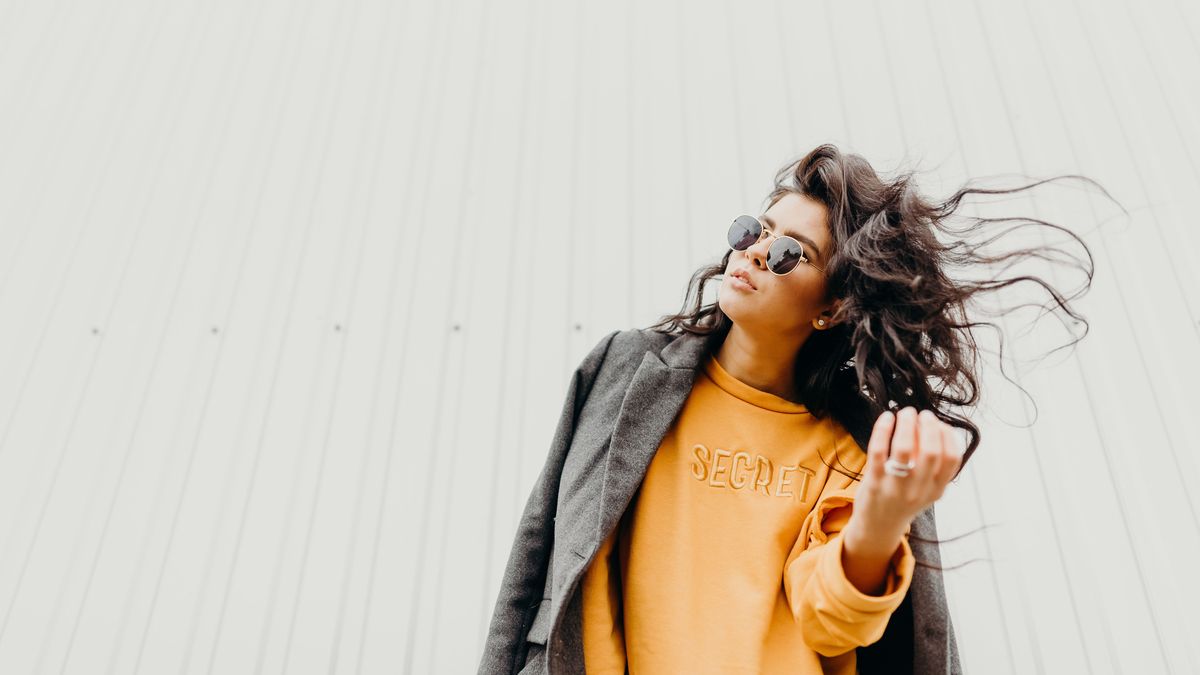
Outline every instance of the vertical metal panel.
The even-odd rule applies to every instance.
[[[1070,335],[1049,316],[1025,335],[1032,312],[1006,318],[1005,372],[987,355],[979,453],[937,508],[943,545],[946,585],[967,672],[1195,672],[1200,666],[1191,608],[1200,603],[1193,570],[1200,568],[1200,450],[1188,425],[1200,370],[1200,244],[1189,199],[1200,186],[1200,13],[1191,3],[1053,2],[788,3],[774,0],[492,4],[472,0],[114,3],[8,1],[0,9],[0,583],[0,672],[473,672],[518,516],[543,460],[571,370],[601,335],[677,312],[692,271],[720,259],[729,218],[762,209],[775,170],[826,140],[868,158],[877,169],[918,168],[921,188],[942,199],[969,178],[1081,174],[1100,181],[1130,212],[1126,218],[1096,190],[1062,182],[1006,202],[970,204],[979,214],[1039,217],[1078,230],[1097,256],[1093,290],[1079,303],[1092,331],[1075,349],[1033,362]],[[1067,288],[1081,279],[1045,268],[1046,279]],[[1011,298],[1045,301],[1030,287]]]

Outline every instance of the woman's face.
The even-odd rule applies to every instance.
[[[741,329],[767,334],[806,335],[814,328],[813,321],[831,305],[824,301],[826,286],[824,274],[810,264],[801,262],[788,274],[780,277],[771,272],[766,265],[768,248],[775,238],[765,233],[760,240],[745,251],[732,251],[718,292],[718,306]],[[771,206],[760,219],[768,230],[776,236],[790,235],[801,242],[805,257],[823,269],[827,269],[831,238],[828,222],[828,209],[820,202],[798,193],[787,193]],[[742,285],[731,276],[736,270],[744,270],[755,288],[751,289]]]

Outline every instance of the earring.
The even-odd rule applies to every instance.
[[[820,326],[824,326],[826,322],[825,321],[824,319],[819,319],[818,321],[818,325]]]

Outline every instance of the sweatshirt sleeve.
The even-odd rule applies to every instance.
[[[853,507],[853,493],[843,488],[822,497],[808,515],[786,563],[783,580],[788,604],[807,645],[822,656],[835,656],[875,642],[882,637],[892,613],[902,602],[911,583],[915,561],[908,539],[911,527],[907,530],[890,562],[883,595],[873,596],[863,593],[847,579],[842,562],[842,530],[848,521]]]

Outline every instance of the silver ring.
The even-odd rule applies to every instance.
[[[908,475],[911,470],[915,468],[916,465],[914,461],[910,461],[906,464],[902,464],[893,457],[889,457],[885,463],[884,470],[888,475],[903,477]]]

